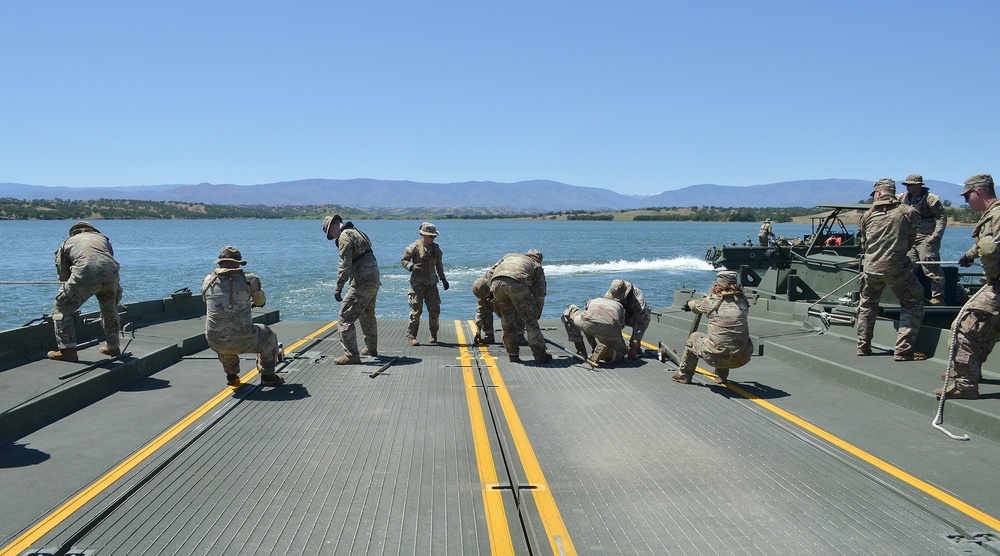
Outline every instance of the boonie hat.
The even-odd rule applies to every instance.
[[[230,261],[235,262],[241,265],[246,265],[247,263],[242,257],[241,252],[236,248],[232,246],[225,246],[220,251],[219,257],[216,261],[217,264],[224,261]]]
[[[323,231],[329,236],[329,229],[333,224],[342,222],[343,220],[341,216],[339,214],[325,217],[323,221]]]
[[[922,175],[916,174],[909,174],[906,179],[902,181],[902,184],[907,186],[912,185],[918,185],[923,186],[924,184],[922,177]]]
[[[772,219],[769,218],[765,219],[766,220],[764,221],[769,223],[772,221],[770,220]]]
[[[878,180],[874,183],[872,192],[872,196],[874,196],[875,192],[879,190],[887,191],[892,194],[895,194],[896,189],[895,185],[895,181],[890,178],[883,178]]]
[[[80,221],[73,225],[69,230],[69,235],[72,236],[76,234],[81,232],[88,231],[99,232],[92,224],[86,221]]]
[[[994,184],[993,177],[989,174],[979,174],[969,177],[964,184],[964,188],[961,193],[962,197],[974,189],[985,188],[993,188]]]
[[[526,256],[531,257],[537,260],[537,262],[541,263],[542,261],[542,254],[539,250],[535,249],[532,249],[526,252]]]
[[[737,284],[737,273],[734,271],[728,271],[720,271],[717,275],[717,281],[721,283],[730,284]]]
[[[434,224],[428,222],[424,222],[418,227],[419,234],[425,236],[436,237],[439,235]]]
[[[617,300],[622,300],[627,293],[627,284],[624,280],[620,279],[616,279],[612,281],[612,282],[608,291],[611,297]]]
[[[490,292],[489,284],[485,277],[478,277],[473,283],[472,288],[474,295],[478,298],[483,299],[489,296]]]

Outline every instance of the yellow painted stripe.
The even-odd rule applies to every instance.
[[[996,531],[1000,531],[1000,520],[939,489],[824,430],[746,391],[728,381],[725,386],[738,394],[799,427],[821,438],[884,472],[927,494],[960,512]],[[714,379],[717,375],[697,366],[698,372]],[[643,341],[644,346],[653,348],[657,347]]]
[[[577,554],[536,456],[496,364],[496,359],[490,355],[486,346],[479,346],[481,358],[486,364],[494,385],[493,389],[503,409],[503,413],[528,482],[533,488],[532,493],[550,544],[553,554],[570,556]],[[474,321],[469,321],[470,326],[475,330]]]
[[[497,555],[509,555],[514,554],[513,544],[510,532],[510,528],[503,503],[501,491],[496,488],[498,480],[484,416],[473,371],[472,356],[466,346],[466,340],[460,321],[455,321],[463,377],[465,386],[475,451],[482,489],[488,532],[490,540],[491,553]]]
[[[167,443],[193,424],[200,418],[232,395],[232,389],[228,387],[188,415],[158,437],[133,454],[116,467],[80,492],[60,507],[44,518],[11,543],[0,550],[0,556],[15,556],[23,552],[67,518],[139,465]],[[286,351],[292,351],[335,325],[338,321],[333,321],[289,347]],[[255,368],[246,373],[242,378],[244,382],[251,379],[260,372]]]

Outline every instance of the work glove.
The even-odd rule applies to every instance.
[[[443,278],[442,277],[442,282],[443,288],[446,292],[449,288],[449,284],[447,280]]]
[[[961,255],[963,256],[959,259],[958,264],[963,267],[969,267],[973,265],[974,259],[970,258],[966,255]]]
[[[336,301],[341,302],[343,301],[342,293],[341,290],[336,290],[334,296]]]
[[[688,303],[684,303],[681,309],[686,312],[692,312],[692,309]]]

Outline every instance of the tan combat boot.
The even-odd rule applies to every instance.
[[[345,354],[341,356],[334,359],[334,364],[338,365],[353,364],[360,364],[361,360],[360,356],[351,354]]]
[[[78,362],[79,360],[76,348],[63,348],[62,350],[50,351],[47,354],[47,359],[71,362]]]

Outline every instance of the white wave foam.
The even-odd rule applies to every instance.
[[[642,271],[684,271],[688,270],[709,271],[714,270],[711,264],[701,259],[693,257],[679,257],[670,259],[655,259],[651,260],[643,259],[638,261],[620,260],[616,261],[575,264],[544,264],[546,276],[603,274]]]

